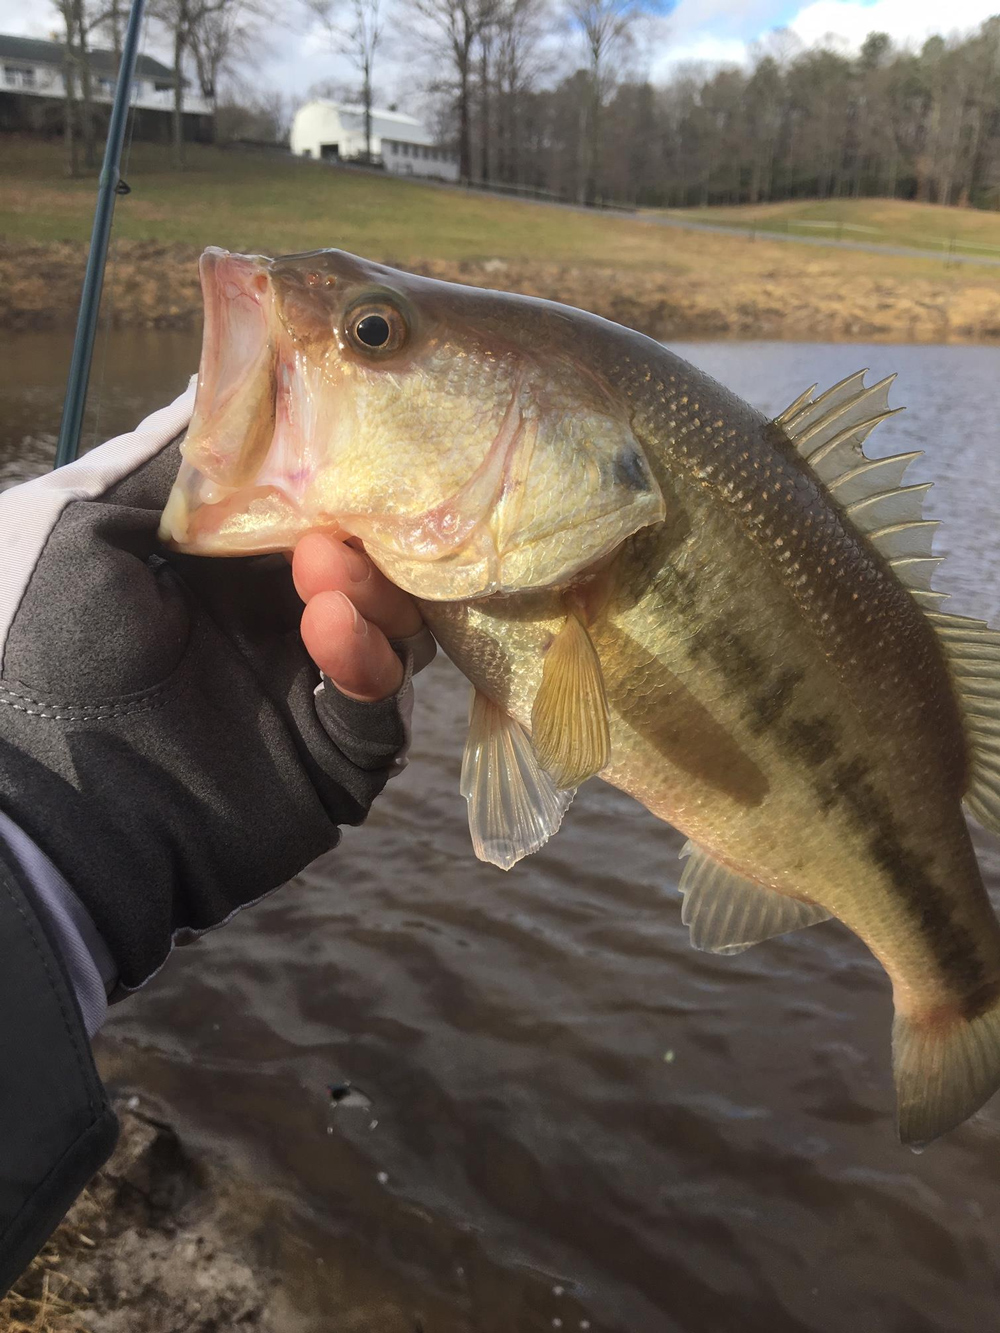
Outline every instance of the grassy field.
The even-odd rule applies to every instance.
[[[894,200],[872,199],[789,200],[782,203],[667,211],[668,216],[763,233],[770,232],[914,248],[951,253],[1000,258],[1000,213]]]
[[[839,226],[843,235],[872,235],[848,228],[881,227],[878,239],[929,245],[934,237],[962,233],[962,246],[1000,244],[1000,216],[864,200],[684,214],[735,225],[733,235],[657,226],[655,215],[606,214],[494,197],[268,155],[192,147],[188,171],[171,171],[166,148],[137,143],[126,173],[133,192],[118,201],[109,285],[114,290],[114,319],[123,325],[194,326],[201,317],[196,258],[206,244],[273,254],[335,246],[434,276],[577,304],[659,338],[760,337],[839,341],[1000,342],[1000,269],[992,267],[842,249],[767,243],[764,222],[778,229],[817,221],[814,235]],[[59,144],[0,135],[0,328],[33,328],[71,322],[75,316],[97,179],[67,180]],[[753,241],[741,232],[748,224],[758,229]]]
[[[614,215],[576,211],[425,185],[376,173],[345,171],[293,158],[189,146],[187,171],[171,171],[167,151],[158,145],[135,144],[127,176],[133,192],[116,203],[116,233],[127,239],[278,252],[338,247],[406,262],[434,259],[449,261],[531,257],[540,261],[579,262],[609,261],[640,265],[654,262],[664,249],[664,238],[655,230]],[[55,242],[89,237],[97,178],[70,181],[63,174],[60,144],[0,137],[0,235],[10,239]]]

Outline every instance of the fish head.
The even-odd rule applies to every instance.
[[[210,249],[200,261],[206,319],[194,414],[181,450],[183,463],[160,524],[163,540],[191,554],[238,555],[290,549],[308,531],[359,537],[376,564],[400,587],[427,600],[455,600],[556,585],[594,565],[639,528],[663,518],[663,497],[629,423],[626,403],[587,361],[586,346],[600,320],[560,305],[413,276],[334,250],[271,259]]]

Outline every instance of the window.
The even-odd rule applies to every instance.
[[[32,67],[9,65],[4,65],[4,80],[9,86],[29,89],[36,87],[36,70]]]

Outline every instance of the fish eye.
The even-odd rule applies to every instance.
[[[384,301],[376,303],[365,303],[351,311],[346,322],[347,338],[356,350],[366,355],[386,356],[399,350],[407,339],[408,329],[404,317],[396,307]]]

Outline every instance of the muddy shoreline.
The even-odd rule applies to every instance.
[[[258,1333],[276,1333],[296,1322],[251,1251],[252,1247],[227,1216],[225,1189],[207,1161],[193,1154],[153,1104],[134,1093],[123,1093],[114,1099],[122,1133],[113,1157],[91,1182],[37,1258],[0,1305],[0,1329],[5,1333],[213,1333],[222,1328],[237,1328]]]
[[[726,338],[848,342],[1000,344],[1000,278],[986,271],[931,266],[903,284],[881,279],[870,271],[852,269],[849,256],[817,250],[789,265],[787,247],[745,243],[742,252],[729,251],[683,274],[674,265],[651,271],[521,260],[486,259],[413,263],[386,255],[386,261],[433,277],[538,296],[585,308],[661,340]],[[193,329],[201,322],[201,303],[197,272],[198,247],[121,239],[113,249],[106,281],[104,315],[117,327]],[[78,242],[50,243],[6,242],[0,252],[0,327],[12,331],[71,327],[75,320],[87,248]],[[779,251],[771,267],[768,250]]]

